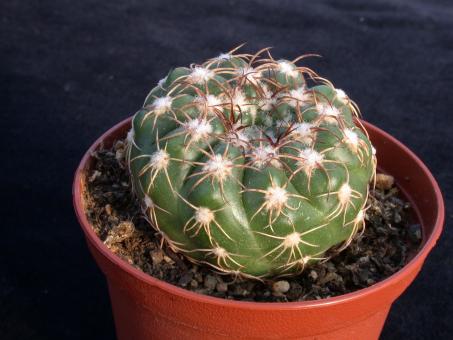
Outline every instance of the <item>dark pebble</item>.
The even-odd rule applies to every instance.
[[[192,281],[193,277],[193,273],[191,272],[187,272],[181,276],[178,281],[178,284],[184,287],[185,287]]]

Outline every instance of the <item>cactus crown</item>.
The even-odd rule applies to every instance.
[[[236,49],[198,65],[171,70],[147,96],[143,108],[134,115],[132,128],[128,136],[128,152],[127,159],[134,190],[143,203],[143,210],[150,223],[174,251],[182,253],[193,261],[209,264],[218,271],[248,277],[259,278],[300,273],[308,265],[325,258],[325,252],[335,246],[339,249],[346,247],[363,224],[369,183],[375,172],[376,163],[372,145],[358,119],[358,108],[346,94],[308,68],[295,65],[306,55],[291,61],[274,59],[266,48],[253,55],[236,53]]]

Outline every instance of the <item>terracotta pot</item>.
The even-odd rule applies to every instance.
[[[98,239],[85,215],[83,195],[84,183],[92,162],[91,154],[101,143],[108,148],[114,140],[125,136],[130,126],[130,118],[113,127],[97,140],[84,156],[76,172],[73,187],[73,195],[75,210],[89,247],[97,263],[107,278],[118,338],[123,340],[140,339],[348,339],[377,339],[393,302],[408,287],[420,270],[428,254],[440,236],[444,221],[444,203],[439,187],[429,170],[410,150],[388,134],[368,123],[364,123],[377,150],[379,170],[393,175],[406,198],[410,201],[423,228],[423,244],[418,254],[402,269],[388,278],[370,287],[340,296],[316,301],[280,303],[260,303],[233,301],[197,294],[156,279],[136,269],[115,255]]]

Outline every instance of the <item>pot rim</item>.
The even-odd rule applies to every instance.
[[[104,243],[98,238],[85,213],[81,187],[84,169],[94,150],[99,147],[103,140],[113,132],[131,122],[131,116],[113,126],[98,138],[85,153],[75,173],[72,191],[74,208],[79,222],[89,242],[106,258],[124,271],[145,283],[159,288],[167,292],[192,301],[201,303],[243,309],[276,310],[284,310],[314,308],[324,307],[330,305],[335,305],[359,299],[384,289],[416,269],[418,261],[434,247],[443,229],[445,214],[444,200],[438,184],[426,165],[407,147],[385,131],[363,120],[365,127],[371,127],[399,148],[403,149],[422,170],[434,189],[437,206],[437,212],[434,226],[431,234],[424,244],[417,253],[404,267],[385,279],[368,287],[352,292],[333,297],[316,300],[293,302],[254,302],[223,299],[193,292],[158,279],[135,268],[110,251]]]

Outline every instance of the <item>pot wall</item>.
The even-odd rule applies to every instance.
[[[376,149],[380,170],[392,174],[405,195],[412,204],[423,227],[424,242],[418,255],[400,271],[383,281],[368,288],[338,297],[317,301],[282,303],[259,303],[231,301],[196,294],[155,279],[134,268],[111,253],[97,237],[88,222],[84,213],[82,192],[85,174],[90,165],[90,154],[102,141],[107,147],[116,139],[125,136],[130,125],[129,118],[111,129],[95,143],[82,160],[74,182],[74,202],[78,218],[85,233],[89,247],[97,263],[106,276],[108,282],[118,339],[240,339],[377,339],[380,333],[392,303],[414,279],[440,234],[443,223],[444,209],[441,193],[430,172],[417,157],[392,137],[368,123],[364,124]]]

